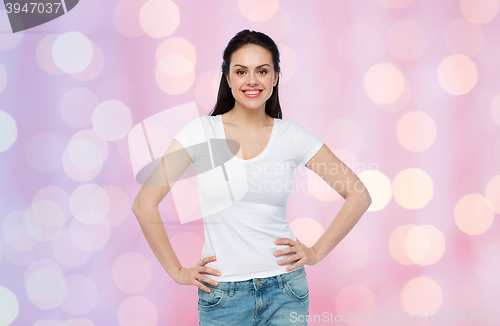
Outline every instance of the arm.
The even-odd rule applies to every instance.
[[[132,209],[139,222],[141,228],[147,241],[158,260],[162,266],[171,278],[175,280],[175,277],[182,267],[178,258],[174,251],[162,222],[158,207],[150,204],[143,205],[134,203]]]
[[[132,206],[132,210],[138,221],[147,241],[158,260],[170,277],[174,278],[182,267],[173,249],[168,237],[159,212],[158,205],[168,193],[175,183],[188,167],[191,163],[191,159],[189,155],[178,141],[174,139],[168,148],[163,158],[147,178],[137,195]]]
[[[335,156],[328,147],[324,144],[311,160],[308,161],[305,166],[316,173],[346,200],[332,222],[322,235],[312,247],[316,254],[317,262],[327,256],[350,231],[369,207],[372,201],[368,191],[364,185],[354,172]],[[336,174],[330,171],[336,171]]]
[[[169,240],[158,209],[158,205],[168,193],[175,183],[190,165],[192,160],[189,154],[178,141],[174,139],[170,145],[162,159],[150,174],[139,191],[133,203],[132,209],[137,218],[141,228],[152,250],[162,266],[171,278],[179,284],[184,285],[194,285],[207,292],[211,291],[208,287],[200,282],[201,281],[217,286],[218,282],[207,277],[205,274],[211,274],[216,276],[220,276],[220,272],[212,268],[205,266],[209,262],[214,261],[217,257],[205,257],[194,265],[190,267],[186,268],[181,265],[177,256],[175,253]]]

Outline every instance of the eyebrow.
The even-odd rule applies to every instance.
[[[263,64],[258,66],[255,68],[260,68],[267,65],[267,66],[271,67],[270,66],[269,64]],[[234,67],[239,66],[245,68],[249,68],[245,66],[240,64],[235,64]]]

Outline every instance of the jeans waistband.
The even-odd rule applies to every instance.
[[[305,268],[302,266],[292,271],[270,277],[262,278],[255,278],[247,280],[242,281],[226,282],[219,282],[218,287],[200,280],[201,283],[212,289],[228,290],[232,293],[236,290],[255,290],[271,286],[278,284],[282,287],[282,282],[305,273]]]

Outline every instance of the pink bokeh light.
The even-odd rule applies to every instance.
[[[174,135],[191,120],[209,113],[217,99],[222,51],[234,33],[247,28],[267,33],[277,44],[281,54],[280,101],[284,120],[296,122],[322,139],[332,152],[356,173],[372,194],[373,204],[350,233],[318,265],[306,267],[311,299],[310,315],[332,314],[341,317],[353,313],[394,318],[421,314],[425,322],[430,314],[474,312],[485,326],[499,323],[483,319],[498,309],[500,257],[500,76],[500,0],[419,1],[409,0],[267,1],[85,0],[59,18],[24,32],[11,33],[6,10],[0,9],[0,199],[0,324],[46,326],[143,325],[197,325],[197,287],[178,284],[170,278],[153,254],[130,208],[141,185],[135,179],[138,169],[164,153]],[[288,220],[297,238],[310,247],[328,227],[345,200],[313,172],[301,166],[294,177],[294,190],[288,202]],[[196,178],[184,180],[160,204],[159,211],[176,254],[185,268],[201,259],[204,236]],[[365,319],[348,325],[379,324]],[[422,323],[404,320],[408,326]],[[446,325],[462,325],[459,319]]]

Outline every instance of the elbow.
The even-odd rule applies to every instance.
[[[366,208],[367,209],[371,206],[372,202],[372,199],[368,191],[366,189],[364,193],[365,194]]]
[[[372,203],[372,199],[370,195],[368,190],[367,190],[365,186],[364,191],[361,192],[363,199],[366,203],[367,205],[367,209]]]
[[[135,205],[132,205],[132,211],[136,218],[139,219],[140,214],[139,211],[139,207]]]
[[[366,190],[362,192],[358,192],[348,193],[345,198],[346,199],[347,199],[352,196],[352,198],[357,200],[357,202],[365,205],[362,205],[366,207],[366,210],[370,207],[372,203],[372,199],[368,191]]]
[[[139,209],[140,204],[139,203],[136,199],[133,203],[131,208],[133,213],[135,214]]]
[[[134,203],[131,208],[132,212],[135,214],[136,213],[138,209],[137,210],[137,205]]]
[[[158,204],[151,203],[151,202],[135,201],[132,206],[132,211],[137,217],[137,214],[146,210],[147,211],[152,210],[150,209],[158,208]]]
[[[144,207],[142,204],[134,203],[132,206],[132,211],[140,225],[142,223],[144,219],[147,214],[144,214]]]
[[[144,204],[140,202],[135,201],[132,206],[131,208],[133,213],[137,216],[139,212],[143,210],[144,206]]]

